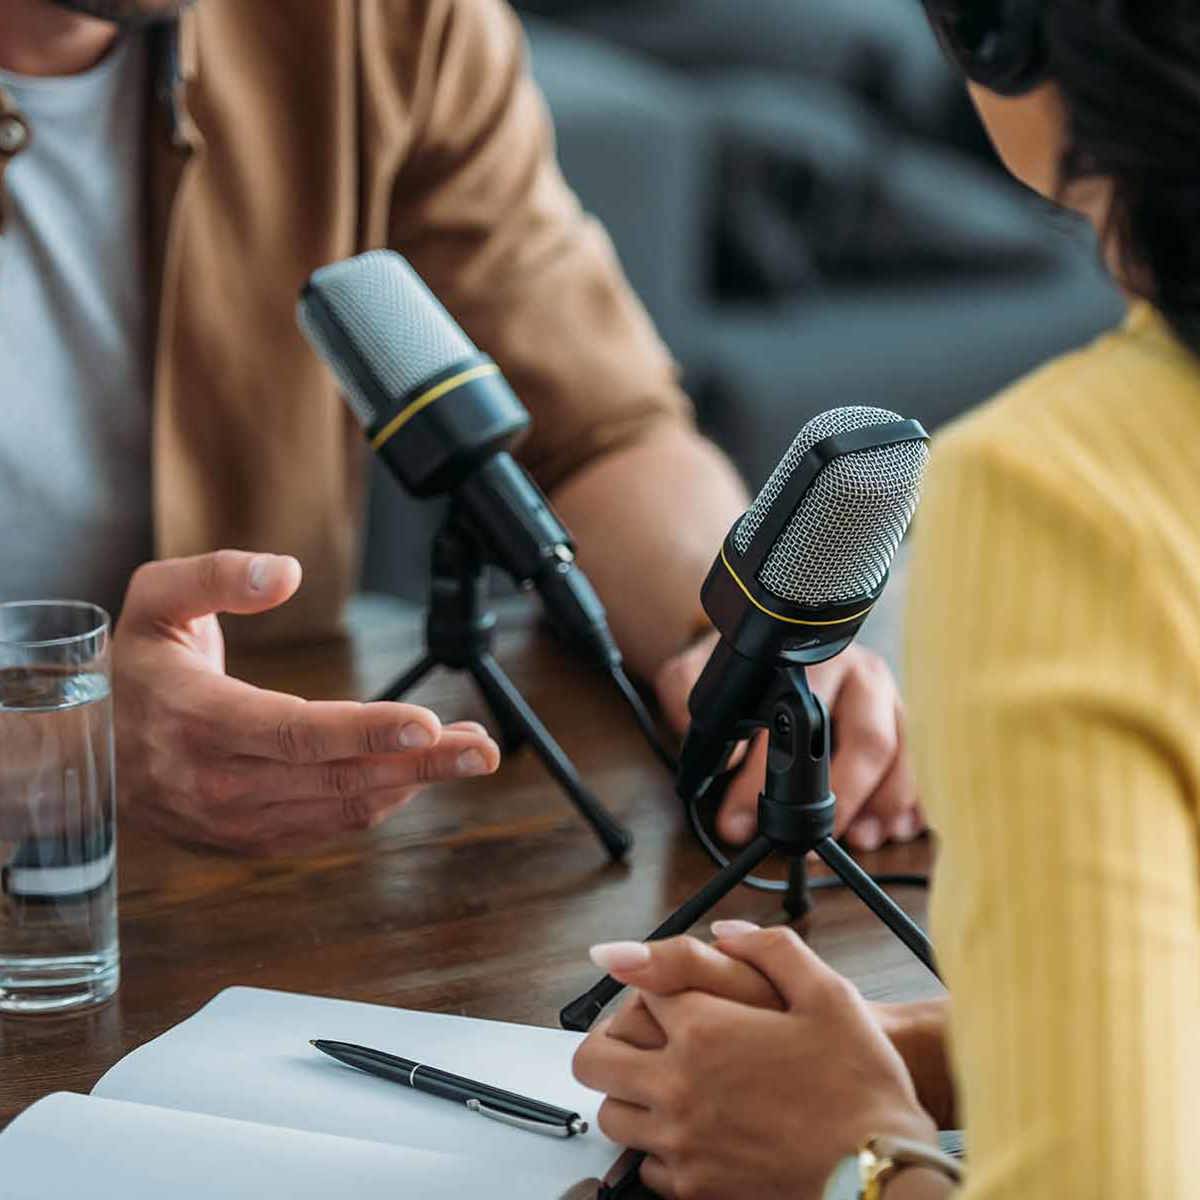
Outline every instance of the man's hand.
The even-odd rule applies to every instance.
[[[829,705],[836,743],[831,766],[831,786],[837,797],[837,836],[845,836],[852,848],[874,851],[886,841],[908,841],[920,835],[926,827],[908,760],[903,723],[903,708],[892,674],[883,659],[862,647],[852,646],[832,660],[807,669],[812,689]],[[741,845],[751,840],[757,826],[757,801],[764,781],[767,745],[766,734],[760,734],[750,745],[718,815],[718,831],[727,842]],[[658,699],[671,726],[683,734],[690,722],[687,699],[715,645],[715,632],[664,664],[654,680]]]
[[[757,1197],[780,1200],[819,1196],[836,1162],[871,1134],[891,1134],[935,1144],[936,1128],[919,1104],[905,1065],[857,991],[816,957],[789,928],[739,933],[723,939],[720,952],[755,970],[777,995],[782,1011],[692,991],[665,995],[643,990],[642,1001],[665,1036],[665,1043],[645,1050],[613,1036],[610,1026],[600,1027],[581,1044],[573,1063],[579,1081],[608,1095],[599,1112],[599,1126],[613,1141],[649,1153],[642,1174],[644,1182],[667,1200]]]
[[[417,706],[389,703],[314,702],[253,687],[225,675],[224,644],[216,613],[254,614],[278,607],[294,594],[300,583],[300,566],[293,558],[225,551],[142,566],[131,581],[113,645],[119,787],[125,812],[173,837],[253,853],[279,853],[301,849],[340,832],[374,827],[431,782],[493,773],[499,762],[499,749],[481,726],[466,723],[443,728],[434,713]]]

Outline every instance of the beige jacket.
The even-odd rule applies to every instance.
[[[149,112],[148,230],[155,311],[153,450],[156,551],[163,558],[230,546],[295,554],[306,567],[301,595],[275,614],[247,622],[238,633],[258,640],[320,636],[335,631],[356,577],[365,446],[329,375],[297,331],[293,311],[300,286],[317,266],[384,245],[404,253],[482,349],[494,356],[535,418],[521,456],[548,490],[594,456],[641,436],[658,421],[688,418],[673,364],[623,277],[604,233],[580,209],[557,171],[547,114],[528,75],[519,25],[502,0],[201,0],[174,29],[156,35],[156,84]],[[0,168],[36,136],[0,92]]]

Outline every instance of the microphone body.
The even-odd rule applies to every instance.
[[[575,544],[544,495],[508,451],[530,426],[530,417],[493,362],[481,353],[400,255],[377,250],[316,271],[302,291],[298,316],[302,331],[337,376],[368,441],[406,491],[418,499],[449,494],[492,560],[520,586],[537,588],[553,625],[610,670],[621,665],[621,656],[609,629],[603,605],[575,560]]]
[[[780,667],[803,668],[835,656],[851,644],[885,587],[891,562],[916,508],[929,438],[920,424],[882,409],[847,408],[820,415],[804,428],[750,510],[732,528],[704,584],[701,602],[721,637],[689,698],[690,725],[682,749],[676,787],[684,801],[697,799],[725,766],[735,745],[765,723],[763,710]]]

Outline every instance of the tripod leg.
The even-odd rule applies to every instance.
[[[514,712],[507,691],[497,683],[492,674],[485,668],[476,670],[473,664],[470,669],[498,726],[501,748],[506,755],[516,753],[528,740],[526,730]]]
[[[750,874],[772,853],[773,845],[770,839],[760,836],[647,937],[646,941],[660,940],[683,934]],[[560,1022],[566,1030],[587,1031],[606,1007],[625,987],[610,976],[606,976],[586,993],[563,1008],[560,1013]]]
[[[613,861],[622,861],[632,845],[631,835],[601,805],[584,786],[570,760],[491,655],[485,652],[477,656],[468,668],[499,714],[507,713],[500,721],[506,720],[521,731],[551,774],[557,781],[602,842]]]
[[[808,915],[812,908],[811,897],[808,886],[806,864],[803,857],[795,857],[790,861],[788,885],[784,900],[784,909],[791,920],[796,921]]]
[[[437,665],[436,659],[427,655],[407,671],[400,676],[375,699],[382,701],[397,701],[426,677]]]
[[[922,930],[886,894],[832,838],[825,838],[814,847],[815,851],[842,880],[935,976],[940,979],[934,960],[931,943]]]

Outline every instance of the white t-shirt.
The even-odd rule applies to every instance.
[[[63,78],[26,78],[0,71],[0,81],[33,132],[30,144],[12,159],[5,171],[6,219],[0,242],[0,532],[0,599],[67,598],[89,600],[115,611],[133,569],[151,555],[150,442],[150,371],[143,227],[147,50],[144,39],[128,36],[88,73]]]

